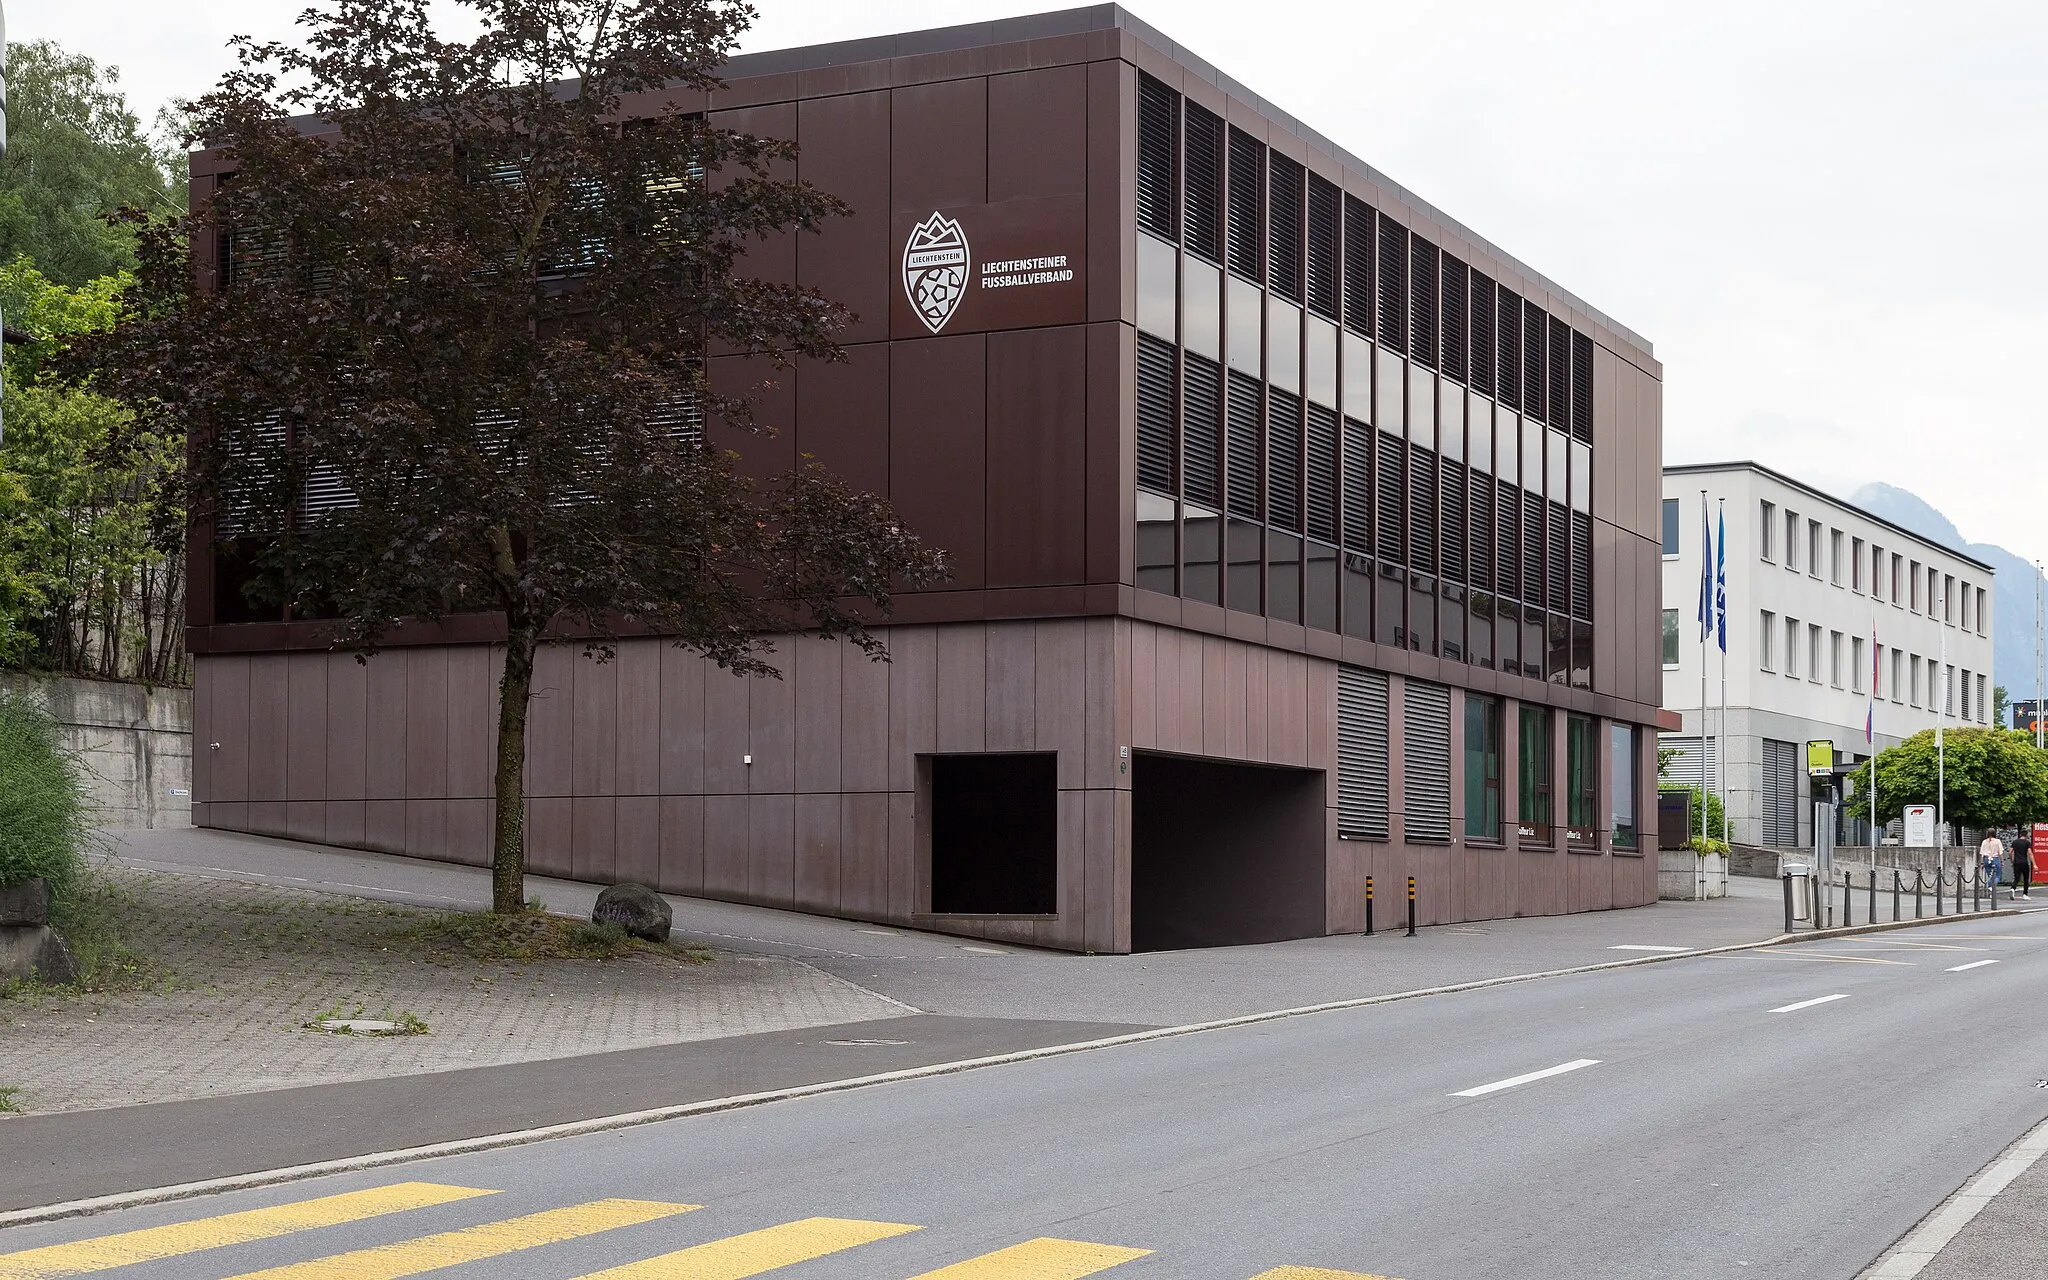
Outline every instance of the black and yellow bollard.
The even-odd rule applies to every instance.
[[[1373,892],[1374,888],[1373,877],[1367,876],[1365,882],[1365,922],[1364,935],[1368,937],[1373,936]]]
[[[1412,875],[1407,878],[1407,927],[1406,936],[1412,937],[1416,935],[1416,880]]]

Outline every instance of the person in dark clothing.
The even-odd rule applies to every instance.
[[[2031,838],[2028,829],[2023,829],[2012,844],[2013,879],[2011,893],[2014,900],[2030,900],[2030,889],[2033,871],[2032,848]]]

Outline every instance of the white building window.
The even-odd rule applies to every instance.
[[[1895,646],[1892,650],[1893,657],[1891,661],[1891,686],[1890,699],[1895,703],[1905,703],[1904,675],[1906,668],[1906,654]]]
[[[1821,682],[1822,642],[1822,627],[1817,624],[1809,624],[1808,630],[1807,677],[1810,682],[1817,684]]]
[[[1966,721],[1971,720],[1971,672],[1966,669],[1961,672],[1960,688],[1961,718]]]
[[[1986,606],[1986,595],[1985,588],[1975,588],[1976,606],[1975,614],[1976,620],[1976,632],[1980,635],[1987,635]]]
[[[1864,692],[1863,664],[1864,658],[1864,640],[1861,636],[1851,638],[1851,663],[1850,672],[1851,688],[1853,692]]]
[[[1785,513],[1785,538],[1784,565],[1787,570],[1796,572],[1800,529],[1800,519],[1797,513],[1788,509]]]
[[[1822,524],[1815,520],[1808,520],[1807,525],[1807,571],[1809,576],[1817,579],[1821,578],[1822,562]]]
[[[1760,534],[1759,538],[1760,558],[1767,562],[1775,560],[1776,530],[1776,505],[1768,501],[1760,501]]]
[[[1842,570],[1843,562],[1843,533],[1839,530],[1830,530],[1829,541],[1830,582],[1838,587],[1844,583]]]
[[[1839,690],[1843,684],[1843,634],[1838,631],[1831,631],[1829,637],[1829,654],[1830,684]]]
[[[1662,663],[1666,669],[1676,668],[1679,662],[1680,632],[1679,609],[1662,609],[1661,621]]]
[[[1783,672],[1789,677],[1797,679],[1798,674],[1798,657],[1801,632],[1800,624],[1797,619],[1787,617],[1785,624],[1785,651]]]
[[[1774,657],[1776,624],[1776,616],[1771,610],[1760,611],[1759,652],[1760,670],[1771,671],[1775,669]]]
[[[1980,673],[1977,677],[1977,695],[1978,719],[1980,723],[1988,723],[1991,709],[1986,694],[1986,676]]]
[[[1850,562],[1851,570],[1851,589],[1857,593],[1862,593],[1864,589],[1863,567],[1864,563],[1863,555],[1864,541],[1860,538],[1852,538],[1852,549]]]
[[[1923,677],[1922,672],[1922,658],[1918,655],[1912,655],[1910,659],[1910,706],[1917,708],[1922,706]]]
[[[1921,589],[1921,564],[1917,561],[1911,561],[1909,571],[1909,607],[1912,612],[1918,613],[1922,612]]]

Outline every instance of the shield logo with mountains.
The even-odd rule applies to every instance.
[[[930,333],[937,334],[955,312],[966,290],[970,264],[969,244],[959,222],[936,211],[912,229],[904,249],[902,272],[907,297]]]

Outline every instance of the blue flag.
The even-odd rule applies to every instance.
[[[1702,562],[1697,619],[1700,625],[1700,638],[1703,644],[1712,635],[1715,617],[1715,606],[1713,590],[1713,540],[1704,493],[1702,499]]]
[[[1725,572],[1726,560],[1726,542],[1725,509],[1718,511],[1717,520],[1719,526],[1715,555],[1715,598],[1716,628],[1718,645],[1724,656],[1727,651],[1726,621],[1727,617]]]

